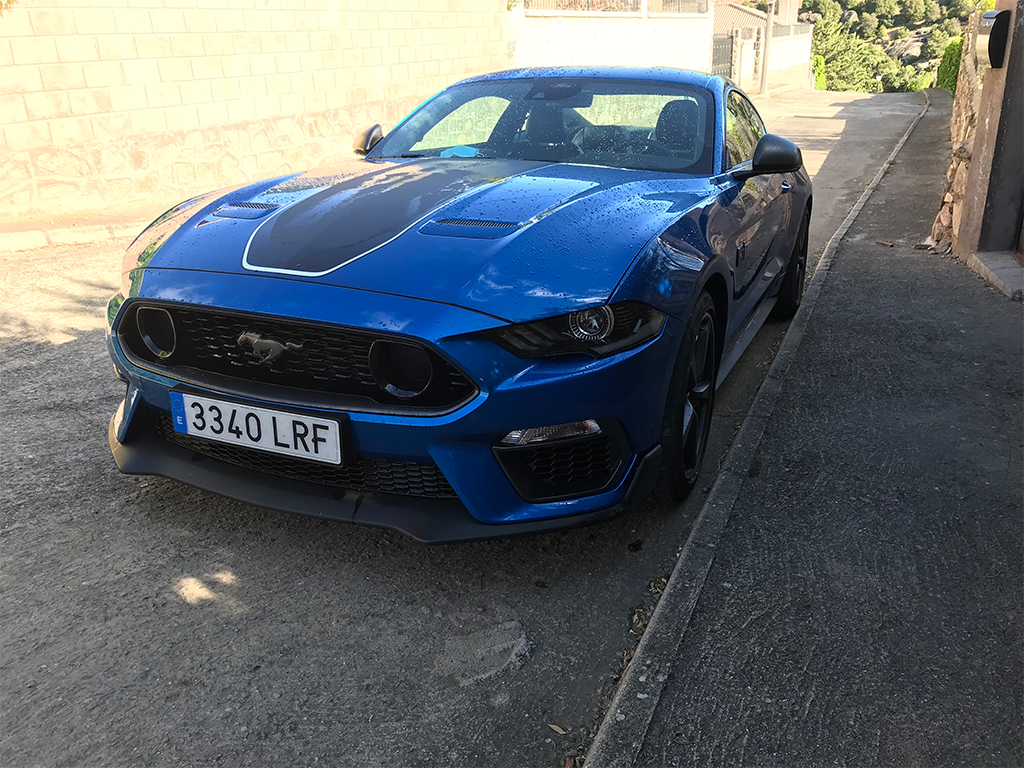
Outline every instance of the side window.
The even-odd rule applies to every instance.
[[[479,145],[487,142],[498,121],[509,105],[508,100],[489,96],[472,100],[463,104],[443,118],[426,133],[420,141],[411,147],[410,151],[437,149],[443,149],[459,145]]]
[[[728,97],[726,117],[726,144],[729,155],[728,166],[734,166],[752,159],[758,141],[765,133],[764,125],[749,102],[736,92],[731,92]]]

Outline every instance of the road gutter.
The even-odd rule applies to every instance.
[[[930,108],[930,98],[924,91],[925,104],[834,234],[828,240],[807,287],[801,306],[793,320],[733,443],[728,456],[704,505],[633,657],[625,672],[585,760],[586,768],[624,768],[635,764],[677,653],[713,562],[716,549],[759,446],[785,378],[798,350],[839,244],[852,225],[917,125]]]

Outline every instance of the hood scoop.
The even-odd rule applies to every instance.
[[[223,218],[246,219],[257,219],[262,218],[278,208],[279,206],[273,204],[253,202],[241,202],[223,206],[214,211],[212,215]]]
[[[419,229],[420,234],[481,239],[496,239],[506,236],[519,227],[519,223],[513,222],[477,219],[468,219],[446,218],[428,222]]]

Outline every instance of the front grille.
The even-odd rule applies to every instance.
[[[160,414],[154,416],[155,431],[164,439],[190,451],[258,472],[308,482],[358,491],[383,493],[430,498],[458,498],[437,465],[364,458],[349,466],[338,466],[309,461],[198,438],[175,432],[170,415]]]
[[[519,447],[498,447],[493,451],[503,470],[516,490],[526,501],[545,502],[595,494],[609,489],[620,476],[625,467],[624,456],[627,452],[623,444],[625,437],[618,428],[597,435]],[[602,423],[602,428],[608,430],[608,423]]]
[[[369,351],[374,341],[396,337],[345,327],[301,322],[271,316],[214,310],[171,304],[136,304],[128,307],[117,331],[125,347],[147,367],[166,371],[177,378],[217,388],[241,389],[228,382],[209,379],[201,374],[242,382],[269,385],[303,393],[358,398],[358,402],[348,403],[326,400],[321,402],[357,410],[374,410],[373,405],[397,406],[404,411],[436,411],[454,408],[472,397],[478,389],[465,375],[439,354],[426,347],[435,374],[427,390],[412,398],[402,398],[388,392],[376,382],[370,370]],[[152,353],[142,339],[134,317],[141,306],[158,306],[170,312],[177,336],[173,354],[162,359]],[[247,347],[239,344],[239,337],[249,333],[285,344],[298,345],[269,364],[264,363]],[[288,398],[277,393],[262,394],[266,399],[303,401],[311,402],[310,398]],[[262,393],[249,389],[247,393],[258,397]]]

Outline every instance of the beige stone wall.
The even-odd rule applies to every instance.
[[[94,210],[153,200],[157,208],[198,191],[291,172],[350,156],[354,134],[376,121],[388,128],[425,99],[461,77],[509,67],[504,0],[40,0],[21,0],[0,17],[0,216],[32,215],[42,211]]]
[[[977,126],[977,117],[981,99],[981,85],[978,59],[975,50],[976,18],[972,17],[965,31],[956,91],[953,103],[950,126],[951,130],[952,153],[951,162],[947,172],[946,188],[942,204],[932,226],[931,237],[938,247],[951,249],[955,247],[961,222],[968,175]]]

